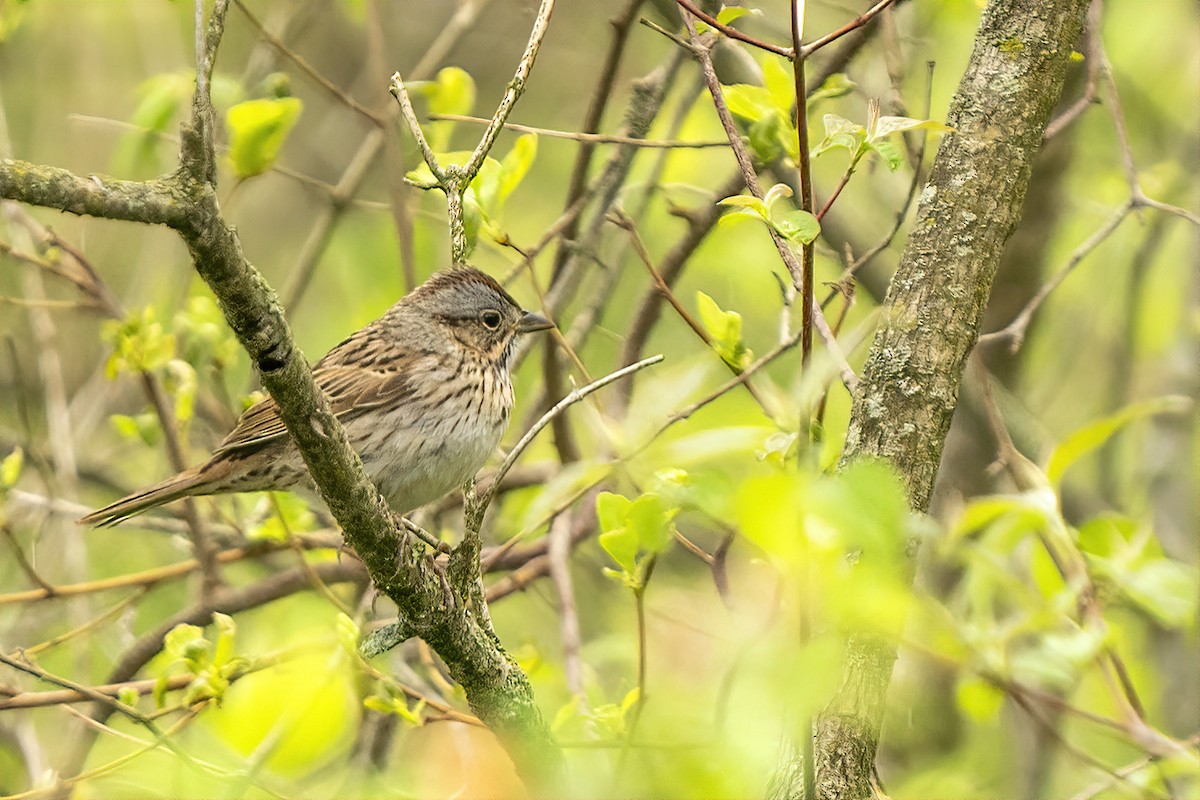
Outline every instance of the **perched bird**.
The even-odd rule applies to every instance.
[[[314,379],[326,394],[367,472],[395,512],[404,513],[437,499],[467,482],[494,451],[506,427],[513,402],[510,362],[518,335],[554,327],[547,319],[523,309],[493,278],[471,267],[440,271],[393,306],[387,313],[338,344],[313,367]],[[280,419],[274,400],[266,399],[245,410],[232,431],[205,462],[85,516],[78,522],[89,525],[112,525],[157,506],[188,496],[235,492],[282,490],[312,483],[303,460]]]

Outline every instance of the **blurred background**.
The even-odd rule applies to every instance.
[[[1111,0],[1092,13],[1100,28],[1082,43],[997,280],[983,332],[1004,331],[1062,270],[1071,270],[1032,312],[1020,336],[985,339],[965,382],[927,521],[908,521],[870,475],[849,477],[843,491],[880,507],[878,523],[901,539],[914,523],[924,537],[915,588],[885,582],[879,593],[840,573],[858,521],[821,511],[819,498],[843,443],[851,400],[819,344],[814,369],[802,374],[797,350],[784,351],[754,379],[758,397],[736,387],[682,418],[729,380],[730,352],[713,352],[665,305],[635,353],[628,346],[652,283],[627,231],[605,220],[614,208],[630,216],[651,263],[664,266],[692,232],[701,232],[671,279],[675,296],[717,340],[762,357],[796,330],[780,288],[785,272],[761,222],[743,217],[697,226],[719,198],[740,192],[734,161],[694,62],[655,26],[685,36],[673,2],[645,2],[634,13],[598,131],[620,135],[637,85],[662,87],[647,137],[715,146],[633,149],[601,212],[594,199],[571,243],[538,243],[567,207],[580,142],[543,133],[503,132],[491,156],[528,169],[481,233],[471,263],[503,280],[525,308],[540,308],[565,261],[576,265],[553,313],[579,360],[548,339],[522,361],[509,448],[549,402],[637,356],[664,353],[665,362],[575,407],[528,451],[485,527],[485,546],[516,539],[518,559],[489,574],[497,633],[530,674],[543,713],[564,745],[579,794],[740,798],[762,794],[787,732],[828,698],[841,665],[839,634],[865,625],[902,638],[879,762],[885,791],[894,798],[1183,796],[1196,789],[1200,678],[1196,657],[1197,168],[1198,6],[1186,0]],[[156,572],[190,557],[177,509],[114,530],[80,531],[76,516],[174,472],[146,375],[160,386],[187,464],[196,463],[226,434],[257,382],[173,231],[6,206],[0,231],[0,458],[21,449],[0,504],[0,652],[69,638],[36,652],[44,670],[90,686],[104,683],[141,640],[195,600],[197,577]],[[219,114],[256,98],[287,118],[259,175],[227,152],[221,163],[221,203],[250,260],[280,295],[299,345],[312,361],[449,261],[444,198],[403,182],[420,158],[386,88],[393,70],[409,81],[422,119],[432,109],[489,117],[512,76],[538,5],[532,0],[249,0],[230,9],[213,88]],[[174,709],[160,724],[198,764],[157,747],[144,727],[117,717],[97,736],[67,706],[0,709],[0,794],[18,794],[82,772],[79,797],[519,794],[520,787],[490,735],[454,717],[470,711],[426,647],[413,641],[366,664],[346,642],[396,611],[347,574],[233,614],[235,628],[196,633],[254,666],[193,717],[180,697],[138,699],[141,710]],[[0,0],[0,154],[78,172],[142,180],[173,170],[192,89],[194,7],[166,0]],[[829,113],[863,126],[873,98],[884,114],[942,121],[971,51],[982,2],[898,2],[867,29],[815,54],[808,75],[831,76],[810,110],[810,138],[821,142]],[[894,136],[897,170],[876,154],[863,161],[825,218],[816,245],[816,287],[853,368],[860,367],[939,134]],[[561,1],[513,122],[553,131],[580,132],[625,4]],[[225,548],[264,547],[225,568],[232,586],[253,586],[286,569],[339,562],[326,512],[294,498],[245,497],[200,503]],[[791,564],[754,508],[800,501],[796,535],[828,539],[815,563],[817,639],[797,646]],[[660,502],[664,528],[683,537],[622,566],[595,537],[616,524],[594,513],[598,490]],[[724,40],[714,52],[723,84],[762,85],[775,56]],[[787,152],[770,152],[771,114],[739,118],[761,157],[764,186],[795,180]],[[997,464],[998,430],[1050,476],[1051,503]],[[735,25],[769,42],[788,43],[787,3],[763,0]],[[1056,577],[1039,540],[1063,532],[1088,567],[1086,587]],[[806,40],[835,29],[868,7],[860,2],[810,2]],[[1130,692],[1114,691],[1109,649],[1119,652],[1145,726],[1179,746],[1148,747],[1126,714]],[[849,162],[844,148],[813,159],[818,207],[827,199]],[[473,149],[481,124],[426,123],[443,152]],[[196,665],[167,649],[137,674],[148,679],[192,675]],[[550,577],[544,537],[556,517],[576,546]],[[821,437],[793,466],[802,416],[821,406]],[[452,540],[462,518],[450,500],[419,521]],[[0,670],[0,690],[10,695],[54,687]],[[626,148],[598,144],[588,173],[593,179]],[[1127,158],[1151,207],[1121,214],[1133,196]],[[1087,624],[1076,605],[1094,595],[1105,624]],[[77,595],[44,599],[49,587],[83,584]],[[639,673],[639,607],[644,612],[645,670]]]

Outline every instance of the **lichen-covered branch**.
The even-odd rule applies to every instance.
[[[1033,161],[1062,87],[1070,55],[1081,31],[1088,0],[995,0],[986,7],[969,64],[957,90],[946,122],[956,130],[945,138],[922,196],[913,230],[888,293],[882,325],[875,338],[856,390],[843,463],[862,457],[882,457],[894,464],[906,481],[911,507],[922,511],[927,508],[967,357],[974,345],[1003,246],[1019,219]],[[846,668],[834,698],[817,720],[815,763],[817,798],[864,798],[872,795],[871,778],[896,643],[862,634],[849,642]],[[773,786],[772,797],[798,797],[802,791],[794,782]],[[781,772],[795,774],[786,763]]]
[[[279,405],[281,419],[293,437],[322,496],[380,590],[398,604],[409,634],[425,639],[441,656],[453,677],[462,684],[473,712],[496,732],[510,752],[519,771],[534,789],[553,785],[561,769],[561,757],[536,706],[527,677],[480,620],[480,612],[462,592],[455,592],[427,559],[424,545],[409,535],[371,483],[324,396],[314,384],[309,364],[296,346],[273,290],[246,259],[236,232],[221,215],[214,184],[211,132],[205,124],[213,112],[201,79],[193,107],[193,122],[184,128],[181,149],[182,168],[173,174],[147,183],[78,176],[64,170],[10,160],[0,161],[0,197],[83,215],[165,225],[175,230],[189,247],[197,271],[213,291],[227,321],[260,373],[263,385]],[[221,29],[220,20],[211,21],[199,67],[202,77],[211,67]],[[223,596],[218,592],[212,606],[223,608]]]

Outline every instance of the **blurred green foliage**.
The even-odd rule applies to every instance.
[[[668,309],[643,348],[668,360],[637,377],[626,412],[608,389],[568,413],[582,458],[505,495],[488,523],[489,544],[539,542],[556,511],[580,507],[595,486],[596,531],[572,555],[583,695],[569,689],[558,600],[546,578],[491,605],[497,634],[532,677],[541,709],[565,748],[579,796],[745,797],[761,795],[785,733],[822,708],[838,686],[847,631],[900,639],[879,768],[892,798],[1073,797],[1102,781],[1101,799],[1196,791],[1197,757],[1155,736],[1187,740],[1197,720],[1196,332],[1195,228],[1147,208],[1123,225],[1047,298],[1018,356],[983,352],[1003,381],[996,404],[1026,460],[996,470],[992,433],[967,383],[929,518],[909,513],[901,477],[881,463],[859,463],[835,474],[851,402],[822,350],[804,375],[791,351],[753,377],[766,410],[741,386],[657,433],[673,414],[704,398],[796,327],[781,310],[780,265],[763,225],[797,245],[816,240],[818,298],[834,321],[847,299],[823,287],[847,280],[845,254],[858,258],[890,231],[911,184],[915,137],[928,135],[929,153],[970,49],[980,2],[913,3],[850,64],[809,97],[818,200],[855,172],[822,224],[793,204],[785,177],[798,157],[790,73],[782,60],[747,49],[725,95],[758,159],[777,168],[766,198],[726,197],[727,217],[764,223],[715,226],[673,287],[713,341],[705,348]],[[90,750],[79,797],[514,796],[521,791],[494,740],[423,699],[470,711],[419,642],[364,662],[353,647],[369,624],[395,613],[344,583],[319,586],[310,570],[349,557],[328,546],[304,550],[302,536],[324,528],[323,510],[296,496],[250,497],[204,503],[213,531],[240,546],[276,549],[226,565],[228,584],[247,587],[298,567],[312,588],[201,626],[175,626],[163,651],[141,674],[157,682],[150,698],[123,688],[118,700],[151,715],[188,761],[119,715]],[[169,475],[160,422],[144,398],[142,372],[164,383],[191,459],[220,441],[254,385],[249,366],[178,242],[162,231],[35,212],[84,251],[131,313],[123,321],[49,309],[55,335],[39,339],[33,310],[2,304],[0,330],[11,342],[0,362],[0,519],[41,576],[55,585],[114,578],[187,560],[186,544],[138,525],[84,534],[25,495],[94,503]],[[408,288],[400,254],[411,251],[418,281],[448,262],[443,196],[403,185],[432,178],[408,139],[388,124],[389,150],[350,199],[333,191],[371,127],[269,46],[234,8],[213,85],[222,124],[221,201],[250,258],[277,289],[290,286],[316,223],[335,204],[341,210],[306,293],[288,310],[299,344],[312,359],[383,311]],[[194,82],[190,4],[151,0],[102,3],[0,2],[0,96],[7,150],[22,159],[140,179],[172,169]],[[1197,10],[1185,0],[1106,4],[1103,29],[1139,179],[1147,196],[1194,209]],[[373,111],[390,112],[386,72],[408,72],[448,23],[451,3],[250,3],[251,9],[319,72]],[[532,309],[553,275],[549,252],[525,268],[521,257],[559,217],[578,142],[505,132],[467,195],[473,258]],[[1045,149],[1052,211],[1029,217],[1015,235],[1036,241],[1034,271],[1002,267],[993,301],[999,328],[1130,195],[1107,97]],[[133,642],[194,602],[194,587],[166,578],[118,591],[0,606],[2,649],[33,648],[113,610],[119,613],[35,655],[44,670],[96,686]],[[733,167],[727,149],[640,150],[618,198],[658,264],[678,242],[684,215],[707,204]],[[490,114],[527,36],[527,9],[496,0],[414,89],[423,113]],[[605,47],[610,4],[562,3],[514,121],[578,131]],[[614,368],[650,281],[619,231],[598,239],[563,330],[598,296],[610,302],[577,353],[590,378]],[[904,243],[901,234],[863,269],[840,331],[853,367],[860,366],[888,277]],[[700,141],[723,137],[710,102],[679,80],[649,138]],[[651,72],[676,45],[637,25],[602,130],[617,132],[630,78]],[[68,752],[61,709],[0,710],[0,730],[32,735],[50,769]],[[45,398],[53,394],[44,355],[58,352],[78,474],[60,473]],[[25,298],[36,274],[51,300],[77,300],[77,287],[0,253],[0,296]],[[723,9],[719,20],[785,42],[786,2]],[[482,127],[442,120],[424,128],[443,163],[466,159]],[[522,433],[545,382],[536,356],[520,368],[511,443]],[[0,794],[21,792],[39,782],[9,738],[0,739]],[[0,561],[3,592],[36,589],[36,580],[14,558]],[[811,35],[843,25],[847,8],[809,3]],[[805,420],[831,380],[820,441],[809,443]],[[555,441],[544,433],[524,462],[556,465]],[[461,525],[456,511],[443,509],[422,521],[448,536]],[[1125,679],[1135,688],[1150,734],[1129,723]],[[935,60],[930,120],[924,120],[924,61]],[[1156,760],[1115,781],[1105,772],[1139,764],[1152,750]],[[1079,97],[1089,65],[1084,57],[1067,93]],[[646,652],[639,653],[637,603],[643,603]],[[292,93],[262,90],[282,73]],[[173,675],[189,679],[183,692],[162,690]],[[894,115],[862,110],[875,97]]]

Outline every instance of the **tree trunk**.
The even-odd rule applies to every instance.
[[[875,338],[855,394],[843,465],[861,456],[887,458],[904,476],[912,509],[926,511],[956,401],[965,362],[975,343],[1003,246],[1019,220],[1033,163],[1051,112],[1060,96],[1071,51],[1079,38],[1088,0],[991,0],[984,11],[973,52],[946,119],[954,129],[943,142],[920,201],[917,218],[886,300],[882,325]],[[845,671],[833,699],[819,716],[814,730],[817,798],[863,798],[872,796],[871,779],[896,647],[893,641],[865,633],[849,640]],[[803,781],[776,781],[770,797],[803,797]],[[784,763],[780,775],[800,776],[795,764]]]

